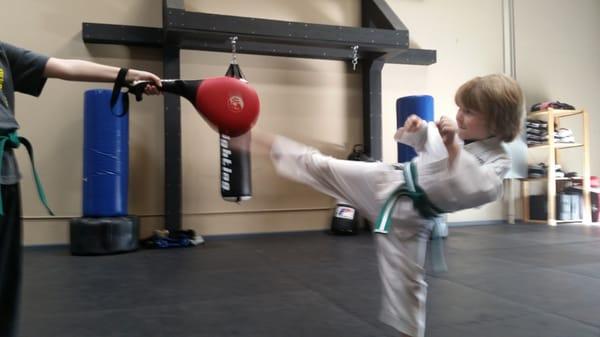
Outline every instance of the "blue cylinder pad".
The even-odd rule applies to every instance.
[[[127,215],[128,203],[128,163],[129,122],[127,111],[128,107],[126,94],[122,93],[112,110],[110,104],[111,90],[95,89],[84,92],[84,137],[83,168],[83,217],[114,217]]]
[[[402,127],[409,116],[414,114],[426,121],[433,121],[434,117],[434,101],[432,96],[426,95],[416,95],[414,96],[407,96],[397,99],[396,106],[397,126],[398,128]],[[409,146],[398,143],[398,162],[406,162],[411,160],[416,156],[416,152]]]

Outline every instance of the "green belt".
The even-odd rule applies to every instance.
[[[6,148],[18,148],[20,144],[23,144],[26,148],[28,152],[31,162],[32,169],[38,193],[40,199],[46,208],[50,215],[54,215],[48,204],[41,181],[37,173],[34,162],[33,149],[30,142],[25,138],[17,135],[16,130],[5,135],[0,136],[0,172],[2,172],[2,165],[4,153]],[[3,204],[0,193],[0,216],[4,216],[3,208]]]
[[[429,199],[423,189],[418,185],[416,164],[414,162],[404,163],[403,173],[405,182],[392,192],[385,202],[377,218],[374,233],[388,234],[391,226],[393,212],[397,202],[402,197],[407,197],[411,199],[414,207],[423,218],[434,220],[434,226],[432,230],[432,259],[433,269],[436,271],[446,271],[447,269],[443,252],[443,239],[441,233],[442,222],[440,216],[444,211],[435,206]]]

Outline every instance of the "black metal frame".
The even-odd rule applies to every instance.
[[[436,62],[436,50],[409,49],[409,31],[384,0],[361,0],[362,27],[351,27],[262,19],[185,11],[184,0],[163,0],[163,28],[87,23],[82,23],[82,35],[84,42],[163,48],[164,78],[180,78],[180,49],[231,52],[230,36],[238,36],[237,53],[349,61],[353,59],[352,46],[358,46],[358,55],[363,73],[363,141],[366,152],[375,159],[381,159],[381,72],[385,63],[402,64],[429,65]],[[181,189],[182,179],[180,98],[173,95],[165,95],[164,101],[165,155],[165,228],[172,230],[181,229]]]

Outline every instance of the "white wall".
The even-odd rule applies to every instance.
[[[217,135],[209,128],[187,102],[182,102],[183,189],[183,227],[194,229],[203,235],[216,234],[322,229],[327,227],[335,201],[304,186],[287,181],[277,176],[266,157],[254,156],[253,161],[253,199],[240,205],[222,201],[218,189],[219,183]],[[339,62],[242,55],[238,59],[246,75],[261,96],[261,115],[257,128],[284,134],[319,147],[323,152],[344,157],[362,137],[361,84],[360,73],[348,73],[346,64]],[[48,83],[41,98],[17,95],[18,114],[23,134],[29,136],[36,146],[37,161],[51,205],[58,217],[48,218],[37,199],[25,157],[20,155],[24,175],[23,188],[26,244],[62,243],[68,241],[67,224],[69,218],[81,216],[81,200],[82,93],[86,88],[107,87],[111,85],[66,83],[54,80]],[[83,44],[80,32],[82,22],[121,23],[134,25],[161,26],[162,0],[90,3],[73,0],[49,2],[26,0],[8,4],[3,13],[30,13],[26,22],[16,16],[3,15],[7,26],[14,29],[10,35],[5,29],[0,36],[3,40],[50,55],[68,58],[81,58],[110,64],[148,69],[161,75],[161,55],[158,50],[101,45]],[[148,97],[141,103],[131,103],[130,190],[130,213],[141,216],[144,235],[163,224],[163,184],[164,166],[162,98]],[[302,3],[274,1],[186,1],[186,9],[227,14],[356,26],[360,21],[359,3],[339,0]],[[223,75],[232,56],[226,53],[183,51],[181,67],[182,78],[200,78]]]
[[[383,75],[383,129],[384,161],[394,161],[396,150],[392,138],[395,127],[395,102],[398,97],[413,94],[434,95],[436,116],[456,113],[452,95],[460,84],[477,75],[502,71],[502,0],[388,0],[389,4],[410,29],[412,47],[438,50],[438,62],[431,66],[385,65]],[[253,156],[254,199],[239,206],[222,201],[218,193],[217,136],[207,127],[187,102],[182,102],[183,194],[184,227],[194,229],[203,234],[212,234],[319,229],[327,227],[334,201],[307,188],[276,177],[266,157]],[[261,95],[262,109],[258,128],[287,135],[309,143],[332,155],[345,156],[362,138],[361,76],[341,62],[240,55],[239,61],[248,78]],[[24,178],[23,191],[26,245],[68,242],[67,220],[81,215],[82,99],[84,90],[108,85],[69,83],[51,80],[40,98],[17,95],[17,115],[23,131],[35,144],[37,162],[52,206],[59,217],[48,218],[38,201],[25,156],[19,155]],[[530,100],[549,98],[561,99],[591,108],[598,89],[598,24],[599,2],[595,0],[553,1],[530,0],[517,2],[517,72]],[[161,53],[153,49],[84,44],[81,39],[81,23],[85,21],[161,27],[161,0],[100,1],[62,0],[20,0],[6,2],[0,15],[5,27],[0,33],[0,39],[50,55],[67,58],[81,58],[115,65],[142,68],[162,74]],[[163,168],[164,164],[162,98],[150,97],[131,107],[131,136],[130,213],[142,216],[143,234],[163,225]],[[187,0],[187,10],[339,25],[358,26],[360,22],[360,0],[334,0],[281,1],[269,0],[244,1]],[[226,70],[230,54],[183,51],[181,69],[184,79],[220,75]],[[505,206],[500,201],[480,209],[452,214],[449,221],[482,221],[504,219]],[[547,70],[558,70],[563,80],[553,81]],[[599,170],[598,157],[592,153],[592,173]],[[559,53],[548,54],[557,43],[562,47]],[[569,24],[556,25],[556,17]],[[543,39],[542,48],[533,39]]]
[[[419,1],[399,0],[388,2],[409,29],[411,38],[411,48],[437,49],[437,63],[428,67],[386,64],[384,68],[383,79],[383,126],[384,161],[391,162],[396,160],[396,144],[392,139],[396,124],[395,104],[397,98],[415,94],[428,94],[434,97],[435,118],[445,115],[454,117],[457,109],[454,100],[454,93],[462,83],[476,76],[503,71],[503,38],[502,1],[483,1],[464,0],[452,1],[437,0]],[[505,219],[503,201],[498,201],[477,209],[454,213],[448,216],[448,222],[465,222],[498,220]]]
[[[560,100],[571,104],[578,108],[586,108],[589,114],[590,144],[597,144],[600,140],[600,134],[594,131],[600,124],[600,110],[597,98],[600,91],[600,30],[600,0],[586,0],[565,1],[557,0],[545,1],[537,0],[515,1],[516,61],[517,78],[523,87],[529,107],[536,102]],[[581,149],[561,150],[561,159],[559,163],[567,170],[581,172]],[[573,118],[573,120],[563,120],[575,133],[576,141],[581,142],[581,119]],[[600,157],[591,147],[591,175],[600,175]],[[544,151],[531,151],[531,163],[545,160]]]

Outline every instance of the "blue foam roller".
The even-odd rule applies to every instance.
[[[83,168],[83,217],[107,217],[126,216],[128,207],[128,157],[129,123],[127,111],[128,106],[126,95],[122,92],[113,110],[110,106],[111,90],[99,89],[85,91],[84,98],[84,137]]]
[[[434,117],[434,101],[432,96],[428,95],[416,95],[414,96],[407,96],[397,99],[396,106],[397,126],[398,128],[402,127],[409,116],[414,114],[426,121],[433,121]],[[416,156],[416,152],[409,146],[398,143],[398,162],[406,162],[411,160]]]

